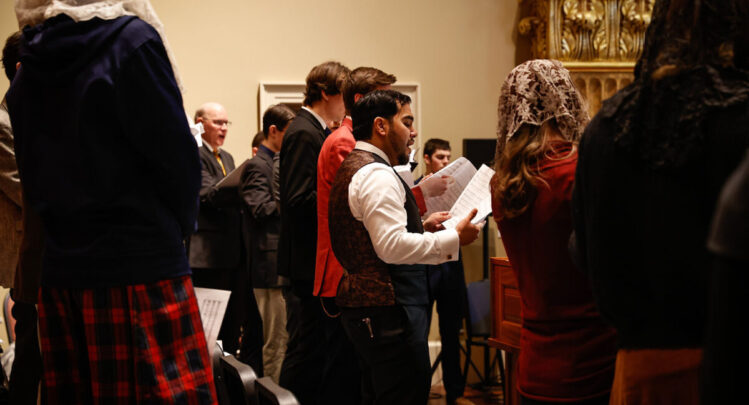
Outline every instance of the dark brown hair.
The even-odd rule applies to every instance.
[[[12,81],[16,72],[16,65],[20,60],[20,50],[22,35],[20,31],[17,31],[9,36],[6,41],[2,53],[2,62],[5,73],[9,81]]]
[[[424,145],[424,154],[430,157],[438,150],[451,150],[449,142],[445,140],[437,138],[430,138]]]
[[[368,140],[372,138],[372,131],[374,120],[378,117],[391,121],[404,105],[412,103],[410,97],[394,90],[377,90],[367,94],[356,103],[351,113],[354,126],[353,131],[354,138],[357,140]]]
[[[355,102],[355,95],[358,94],[364,95],[382,86],[386,86],[395,83],[397,79],[394,75],[386,73],[378,69],[370,67],[358,67],[351,72],[344,83],[342,91],[345,107],[347,112],[352,112]]]
[[[277,104],[268,108],[264,113],[262,119],[262,132],[267,136],[271,126],[275,125],[278,130],[283,130],[295,116],[295,113],[287,106],[283,104]]]
[[[310,71],[306,79],[306,85],[303,104],[308,107],[321,100],[323,91],[328,95],[335,95],[340,94],[344,83],[350,73],[349,69],[340,63],[332,61],[329,61],[316,66]]]

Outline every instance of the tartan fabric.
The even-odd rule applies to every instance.
[[[148,284],[92,289],[41,288],[39,303],[39,324],[43,362],[42,397],[47,404],[216,404],[216,396],[211,366],[194,290],[189,276]]]

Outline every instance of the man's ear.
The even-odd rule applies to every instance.
[[[269,128],[267,136],[267,138],[269,138],[273,135],[277,134],[279,132],[277,126],[275,125],[271,125]]]
[[[382,135],[387,135],[389,128],[389,121],[381,117],[376,117],[373,124],[373,127],[377,134]]]
[[[354,103],[358,102],[364,95],[360,93],[356,93],[354,96]]]
[[[197,117],[195,120],[195,124],[200,123],[204,121],[203,117]]]
[[[321,90],[322,100],[327,102],[329,98],[329,95],[323,90]]]
[[[21,64],[21,63],[22,62],[18,61],[15,66],[16,71],[18,71],[19,67],[20,69]]]

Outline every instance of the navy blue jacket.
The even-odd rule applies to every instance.
[[[190,274],[182,240],[194,229],[200,183],[200,167],[196,144],[190,133],[179,90],[161,39],[153,28],[136,17],[128,16],[106,21],[97,18],[77,23],[61,14],[38,26],[24,28],[20,68],[6,96],[16,141],[16,155],[27,204],[41,216],[47,236],[42,285],[59,287],[88,287],[139,284]]]

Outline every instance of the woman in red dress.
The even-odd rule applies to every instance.
[[[533,60],[519,65],[510,73],[503,86],[499,102],[498,142],[495,167],[496,173],[492,180],[493,214],[501,233],[503,242],[518,281],[522,304],[521,349],[518,360],[518,388],[522,404],[568,403],[585,404],[607,404],[613,378],[616,349],[616,334],[600,316],[595,306],[587,277],[573,265],[567,247],[573,227],[570,206],[577,156],[577,141],[589,119],[584,103],[562,63],[550,60]]]

